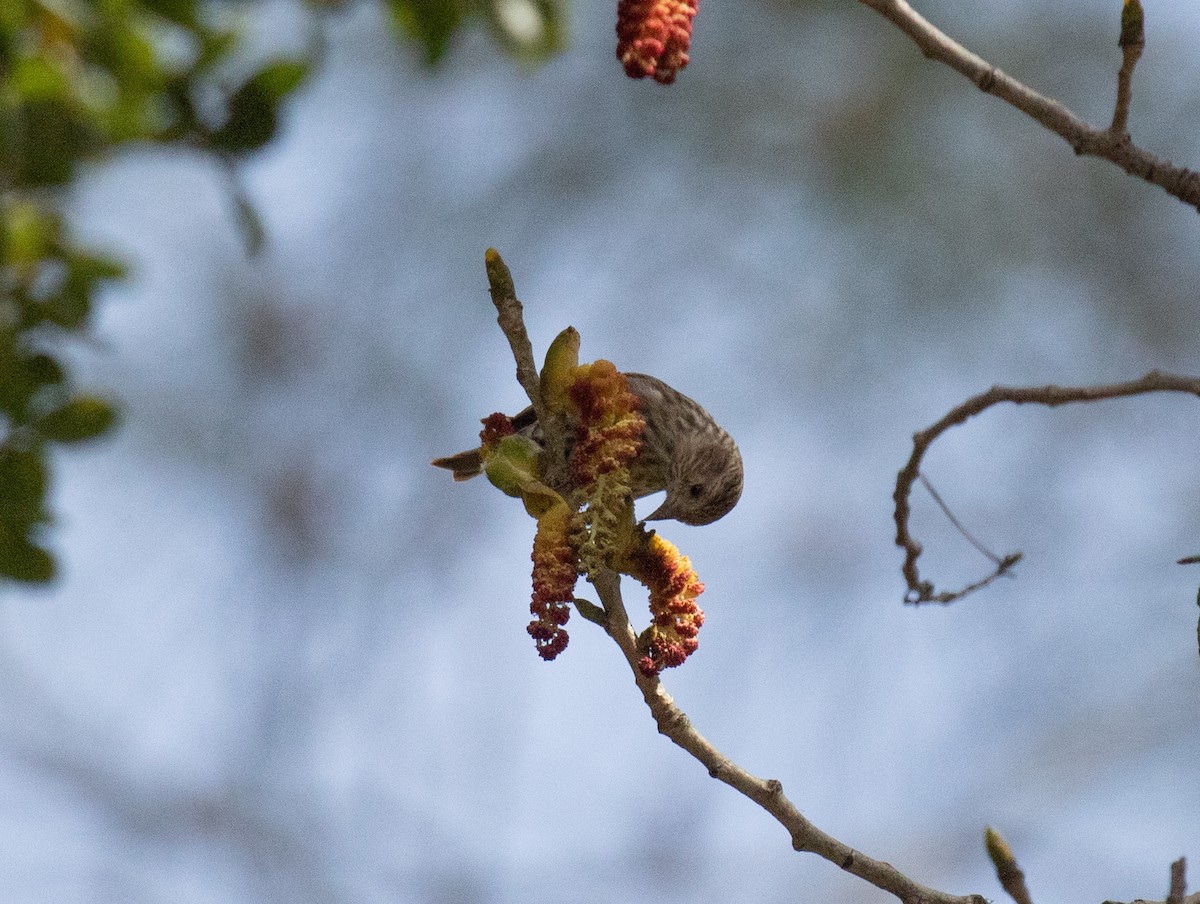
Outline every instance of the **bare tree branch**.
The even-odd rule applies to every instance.
[[[509,268],[495,249],[489,248],[485,253],[485,265],[488,278],[490,295],[498,313],[498,322],[511,347],[516,363],[516,375],[540,419],[544,413],[536,365],[530,340],[523,322],[523,307],[516,295],[514,283]]]
[[[898,474],[893,498],[895,503],[894,518],[897,527],[896,544],[906,551],[902,569],[908,588],[906,601],[915,604],[926,602],[949,603],[986,584],[1015,565],[1021,554],[1014,553],[1004,557],[992,575],[959,591],[936,593],[932,583],[920,578],[916,562],[922,553],[922,546],[912,535],[909,528],[911,490],[920,473],[920,465],[927,450],[941,434],[998,403],[1030,404],[1034,403],[1053,407],[1074,402],[1092,402],[1153,392],[1171,391],[1200,396],[1200,378],[1151,371],[1139,379],[1123,383],[1077,387],[1044,386],[1040,387],[994,387],[961,403],[928,428],[913,435],[913,451],[908,461]]]
[[[1170,871],[1169,892],[1165,904],[1183,904],[1186,892],[1186,859],[1182,857],[1171,864]]]
[[[919,14],[904,0],[858,0],[889,20],[914,41],[925,55],[952,68],[972,81],[980,89],[1001,99],[1025,113],[1068,142],[1077,155],[1093,156],[1110,161],[1128,173],[1158,186],[1187,204],[1200,210],[1200,173],[1175,165],[1133,145],[1124,129],[1124,116],[1114,115],[1113,127],[1101,129],[1091,127],[1079,116],[1054,99],[1042,95],[954,41]],[[1127,54],[1126,91],[1134,67]]]
[[[822,831],[805,818],[785,795],[779,780],[757,778],[731,760],[701,735],[663,687],[657,676],[646,677],[637,665],[642,654],[621,597],[619,574],[607,569],[592,580],[607,614],[607,631],[623,652],[660,732],[699,761],[712,777],[722,781],[760,806],[776,819],[790,834],[794,851],[815,853],[846,871],[895,896],[905,904],[985,904],[985,899],[977,895],[955,896],[920,885],[888,863],[868,857]]]
[[[888,863],[862,854],[813,825],[785,795],[779,780],[759,778],[738,765],[701,735],[663,687],[657,674],[647,674],[640,665],[644,657],[621,596],[619,572],[602,567],[588,577],[599,595],[601,606],[576,598],[576,607],[586,619],[602,626],[620,649],[659,731],[703,765],[708,773],[760,806],[786,829],[796,852],[812,852],[907,904],[987,904],[980,895],[956,896],[919,884]],[[930,428],[915,435],[913,455],[898,477],[896,493],[897,543],[909,551],[904,570],[914,590],[920,585],[915,564],[921,548],[908,532],[908,497],[924,452],[940,434],[1000,401],[1053,405],[1118,397],[1153,391],[1181,391],[1200,396],[1200,379],[1151,372],[1138,380],[1109,386],[1017,388],[996,387],[959,405]],[[516,356],[518,377],[537,407],[541,402],[538,375],[510,274],[496,250],[488,249],[486,260],[492,295],[500,315],[498,319]],[[987,838],[988,850],[1002,883],[1018,904],[1032,904],[1018,865],[1001,837],[989,829]],[[1174,892],[1182,876],[1182,863],[1172,867],[1172,904],[1199,904]],[[999,561],[1002,570],[1017,560],[1011,556]]]

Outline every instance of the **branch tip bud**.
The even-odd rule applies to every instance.
[[[1140,49],[1144,47],[1145,40],[1144,33],[1144,13],[1140,0],[1124,0],[1121,16],[1120,36],[1118,46],[1123,49]]]
[[[540,389],[543,401],[549,411],[556,414],[563,414],[568,408],[567,394],[579,368],[578,356],[580,345],[580,335],[574,327],[569,326],[556,337],[548,348],[540,378]]]

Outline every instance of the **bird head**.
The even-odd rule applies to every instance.
[[[676,449],[666,490],[666,499],[645,521],[674,519],[688,525],[699,526],[714,522],[729,512],[739,500],[743,489],[743,470],[741,456],[734,441],[724,433],[710,441],[685,443]]]

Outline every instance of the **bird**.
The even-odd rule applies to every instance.
[[[736,442],[699,403],[655,377],[638,373],[625,373],[631,392],[638,398],[639,410],[646,424],[640,450],[630,465],[631,492],[635,499],[666,490],[666,499],[644,521],[676,520],[691,526],[707,525],[723,517],[739,502],[743,489],[743,462]],[[432,461],[432,465],[452,471],[456,482],[469,479],[483,472],[482,449],[473,449]],[[541,433],[532,406],[511,418],[515,431],[536,440]]]

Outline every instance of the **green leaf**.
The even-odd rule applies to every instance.
[[[547,411],[560,414],[568,410],[569,402],[567,393],[576,376],[579,366],[580,335],[574,327],[568,326],[552,342],[547,351],[540,378],[540,392]]]
[[[574,601],[575,605],[581,616],[607,630],[609,627],[609,621],[607,612],[603,607],[581,598],[576,598]]]
[[[208,143],[213,148],[235,153],[258,149],[270,141],[276,133],[278,122],[278,106],[280,101],[297,87],[308,72],[308,65],[302,61],[287,59],[272,61],[262,68],[232,94],[228,102],[226,122],[221,128],[209,134]]]
[[[537,471],[540,448],[536,442],[529,438],[518,435],[510,435],[501,439],[495,450],[487,454],[485,464],[485,473],[490,482],[507,495],[520,498],[532,484],[538,483],[538,475]]]
[[[20,538],[9,538],[7,542],[0,542],[0,576],[28,583],[47,583],[56,577],[56,567],[53,557],[43,549],[22,537]]]
[[[24,56],[17,60],[11,71],[10,80],[11,88],[19,99],[25,102],[56,101],[70,97],[72,93],[70,80],[62,69],[56,66],[45,56]]]
[[[97,281],[122,279],[126,274],[126,269],[123,264],[115,259],[85,252],[75,252],[68,257],[68,263],[75,278],[85,283],[90,287]]]
[[[101,68],[109,71],[122,91],[135,91],[144,86],[160,82],[162,77],[158,53],[151,37],[144,29],[134,27],[123,15],[119,18],[111,11],[90,33],[86,44],[89,61]]]
[[[229,100],[226,120],[223,126],[214,132],[209,133],[207,143],[214,149],[236,153],[258,149],[268,143],[274,136],[278,122],[275,99],[252,79],[240,87]]]
[[[194,27],[196,23],[196,5],[195,0],[140,0],[140,5],[166,19],[187,27]]]
[[[96,438],[110,429],[116,421],[116,412],[112,404],[96,396],[80,395],[41,418],[36,425],[41,434],[47,439],[64,443],[80,442]]]
[[[114,260],[97,255],[75,252],[66,257],[67,275],[61,290],[45,301],[40,312],[46,319],[66,329],[76,329],[83,325],[90,313],[97,281],[119,278],[125,273],[124,268]]]
[[[87,319],[91,308],[90,285],[73,279],[69,275],[66,284],[61,292],[47,299],[41,307],[39,312],[44,318],[65,329],[76,329],[82,326]]]
[[[24,423],[28,417],[28,408],[30,401],[44,386],[58,384],[64,379],[63,371],[56,361],[45,354],[28,355],[12,346],[2,346],[0,350],[0,409],[7,413],[13,423]]]
[[[457,0],[391,0],[392,24],[403,37],[414,39],[422,45],[426,62],[430,65],[436,64],[444,55],[454,34],[461,26],[465,18],[466,4]]]
[[[200,52],[196,62],[196,69],[201,70],[208,69],[231,53],[237,45],[239,35],[234,29],[224,30],[205,30],[196,35],[200,43]]]
[[[29,265],[47,256],[55,245],[60,228],[58,219],[32,202],[20,201],[8,206],[5,212],[3,257],[6,265]]]
[[[1144,33],[1144,15],[1140,0],[1124,0],[1120,21],[1120,32],[1118,44],[1122,48],[1143,47],[1145,42]]]
[[[30,381],[38,385],[60,384],[64,379],[65,375],[60,364],[47,354],[34,354],[23,362],[24,369]]]
[[[44,498],[47,486],[47,478],[44,460],[40,451],[0,448],[0,524],[18,527],[23,533],[31,525],[45,520]]]
[[[167,143],[180,140],[201,132],[200,119],[197,114],[190,95],[192,80],[190,76],[175,76],[167,79],[160,97],[161,103],[162,123],[153,136],[155,140]]]
[[[255,74],[253,78],[268,95],[277,100],[284,98],[298,87],[307,75],[310,67],[306,61],[295,59],[280,59],[270,63]]]
[[[78,160],[94,151],[99,145],[99,138],[93,127],[66,102],[55,98],[28,101],[19,108],[4,112],[5,121],[0,126],[5,134],[4,163],[11,172],[9,177],[15,186],[26,187],[63,184],[71,179]]]
[[[9,420],[19,423],[26,403],[34,390],[29,381],[22,379],[23,375],[15,347],[8,343],[0,346],[0,407],[8,416]]]

